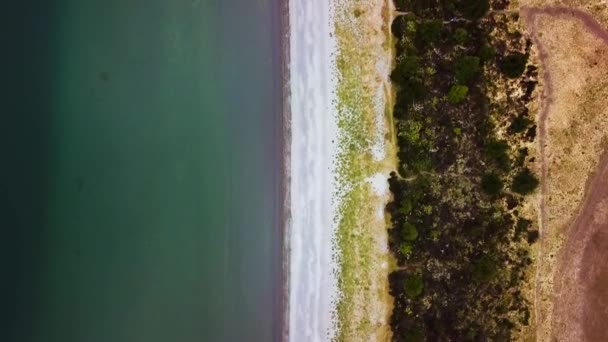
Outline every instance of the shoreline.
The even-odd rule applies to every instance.
[[[336,186],[335,160],[338,155],[337,142],[339,138],[335,113],[337,76],[334,69],[335,65],[336,44],[333,32],[333,5],[324,0],[302,1],[290,0],[287,5],[288,29],[285,48],[287,85],[283,90],[288,94],[285,98],[285,112],[289,112],[287,143],[290,151],[285,151],[285,210],[284,214],[285,230],[285,279],[286,289],[284,338],[290,341],[323,341],[333,339],[336,329],[335,304],[338,299],[337,282],[338,267],[334,259],[335,254],[334,243],[336,227],[335,220],[337,204],[334,194]]]
[[[279,153],[280,182],[278,198],[280,207],[278,227],[279,227],[280,264],[279,273],[280,298],[277,306],[278,310],[277,314],[279,322],[277,329],[277,335],[279,340],[284,342],[289,341],[289,322],[290,308],[289,304],[290,276],[290,262],[291,206],[290,195],[291,171],[290,165],[291,161],[291,117],[290,100],[291,96],[290,69],[290,23],[289,0],[279,0],[278,12],[279,28],[279,48],[281,76],[281,107],[279,111],[280,124],[278,125]]]
[[[390,26],[394,9],[390,0],[380,0],[367,4],[356,4],[350,0],[333,0],[328,3],[315,1],[305,4],[293,1],[283,11],[289,22],[282,25],[285,31],[284,54],[284,117],[288,118],[284,124],[283,221],[284,312],[285,324],[281,334],[285,341],[303,341],[352,340],[356,331],[357,340],[390,340],[389,322],[393,301],[388,288],[388,272],[394,263],[389,251],[384,208],[390,199],[387,180],[390,172],[396,168],[392,123],[392,85],[388,79],[393,59]],[[366,46],[353,50],[355,37],[366,40]],[[361,291],[355,291],[355,283],[369,284]],[[344,59],[355,63],[345,69]],[[352,151],[353,144],[359,147]]]

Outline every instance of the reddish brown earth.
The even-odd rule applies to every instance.
[[[556,315],[554,322],[554,331],[556,339],[562,341],[588,341],[599,342],[608,340],[607,324],[608,320],[608,159],[604,156],[597,172],[589,186],[589,193],[576,220],[568,233],[567,243],[564,248],[557,275],[555,303]]]
[[[566,242],[560,253],[555,280],[554,294],[553,341],[586,341],[595,342],[608,341],[608,153],[601,158],[596,172],[587,183],[587,195],[581,206],[576,219],[566,232]],[[544,8],[529,8],[522,11],[530,32],[537,46],[541,63],[545,63],[549,54],[543,45],[543,39],[537,34],[536,17],[540,15],[580,21],[589,32],[608,45],[608,32],[586,12],[565,7],[548,7]],[[546,155],[547,133],[547,119],[550,115],[554,99],[554,89],[560,85],[552,83],[551,70],[544,70],[544,87],[539,124],[539,135],[541,159],[541,175],[542,181],[540,210],[541,231],[546,229],[546,212],[545,199],[547,191],[547,159]]]

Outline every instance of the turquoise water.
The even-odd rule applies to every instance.
[[[59,0],[50,5],[45,1],[21,6],[14,23],[21,28],[21,35],[11,41],[21,53],[9,58],[22,68],[8,73],[19,85],[5,85],[12,93],[8,106],[20,114],[9,115],[10,129],[1,137],[7,166],[2,172],[3,221],[8,233],[3,252],[8,271],[2,288],[11,302],[5,311],[8,341],[82,342],[191,341],[270,341],[278,339],[280,316],[280,165],[281,85],[279,45],[278,0]]]

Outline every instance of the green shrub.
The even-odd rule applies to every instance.
[[[524,232],[528,230],[532,223],[532,221],[524,218],[519,218],[517,222],[516,229],[519,232]]]
[[[408,10],[408,6],[410,6],[410,0],[394,0],[395,8],[399,11],[404,12]]]
[[[517,78],[521,76],[525,70],[528,58],[529,57],[525,54],[517,52],[507,56],[502,60],[501,65],[501,70],[507,77],[512,78]]]
[[[424,287],[422,276],[419,274],[412,274],[407,277],[405,281],[404,288],[405,295],[411,298],[415,298],[421,295],[423,291]]]
[[[487,13],[490,8],[489,0],[462,0],[457,4],[457,9],[466,17],[472,20],[477,20],[483,17]]]
[[[409,9],[414,13],[419,16],[424,17],[429,15],[427,14],[432,14],[432,11],[437,9],[437,5],[435,1],[431,0],[408,0],[409,4]]]
[[[417,239],[418,237],[418,232],[415,226],[409,223],[405,223],[403,226],[403,239],[406,241],[413,241]]]
[[[421,73],[420,57],[414,55],[410,55],[401,59],[391,74],[391,80],[392,80],[402,86],[406,83],[414,81],[412,79],[419,77]]]
[[[455,30],[455,31],[452,38],[457,44],[461,44],[465,42],[468,38],[468,32],[463,28],[459,28]]]
[[[498,271],[498,267],[495,261],[491,257],[485,256],[478,261],[474,264],[472,272],[472,277],[473,281],[477,282],[486,283],[490,281],[494,278]]]
[[[408,242],[405,242],[401,243],[399,251],[405,257],[409,257],[412,253],[412,245]]]
[[[401,38],[405,36],[416,32],[416,26],[415,17],[408,15],[398,15],[393,21],[391,25],[391,31],[394,36]]]
[[[455,63],[455,77],[458,82],[462,84],[465,84],[481,72],[480,61],[479,57],[473,56],[463,56],[458,59]]]
[[[525,195],[532,193],[538,186],[539,182],[535,175],[527,168],[525,168],[520,172],[513,178],[513,182],[511,187],[513,191],[520,194]]]
[[[478,53],[480,58],[482,62],[486,62],[491,60],[494,59],[496,53],[495,49],[491,46],[486,43],[481,46],[481,47]]]
[[[411,198],[407,197],[402,201],[400,210],[401,214],[406,215],[410,214],[413,208],[413,206]]]
[[[406,29],[406,23],[405,18],[403,15],[399,15],[401,16],[398,16],[392,21],[391,26],[391,32],[394,36],[399,38],[403,37],[404,34]]]
[[[522,115],[518,115],[512,122],[509,128],[509,132],[512,133],[520,133],[526,131],[526,130],[533,122],[533,121],[525,116]]]
[[[413,103],[424,98],[427,93],[427,90],[422,80],[417,77],[412,77],[407,79],[403,79],[400,73],[396,70],[391,74],[391,78],[398,86],[396,104],[394,112],[394,116],[405,120]]]
[[[534,243],[539,239],[540,235],[538,230],[532,230],[528,232],[527,240],[529,244],[533,244]]]
[[[492,139],[486,143],[485,148],[485,157],[491,162],[503,170],[506,171],[510,170],[510,159],[508,155],[509,145],[505,141]]]
[[[411,342],[422,342],[426,341],[425,335],[423,330],[421,328],[415,327],[417,328],[411,328],[406,332],[404,337],[404,341]]]
[[[424,44],[432,44],[438,41],[441,31],[443,25],[442,21],[438,20],[432,20],[428,21],[422,21],[418,26],[418,34],[417,38]]]
[[[482,177],[481,184],[482,189],[486,194],[494,196],[500,194],[503,189],[504,185],[502,181],[498,175],[494,173],[487,173]]]
[[[519,149],[518,152],[516,159],[515,164],[517,167],[523,167],[526,159],[528,155],[528,149],[524,147]]]
[[[468,93],[469,89],[467,86],[461,85],[456,85],[452,86],[448,94],[448,101],[453,104],[457,104],[462,102],[466,97]]]

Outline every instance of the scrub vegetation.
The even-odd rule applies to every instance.
[[[536,85],[537,69],[528,63],[530,44],[513,25],[518,21],[517,13],[504,13],[507,1],[469,0],[394,0],[399,14],[391,24],[396,54],[391,79],[397,92],[393,114],[398,146],[398,170],[392,173],[388,183],[394,199],[386,206],[390,215],[389,246],[399,265],[389,276],[391,294],[394,298],[394,310],[390,321],[395,341],[508,341],[530,324],[531,310],[529,301],[522,292],[531,262],[530,245],[538,239],[535,221],[520,214],[521,202],[539,186],[527,149],[536,137],[536,128],[527,108]]]

